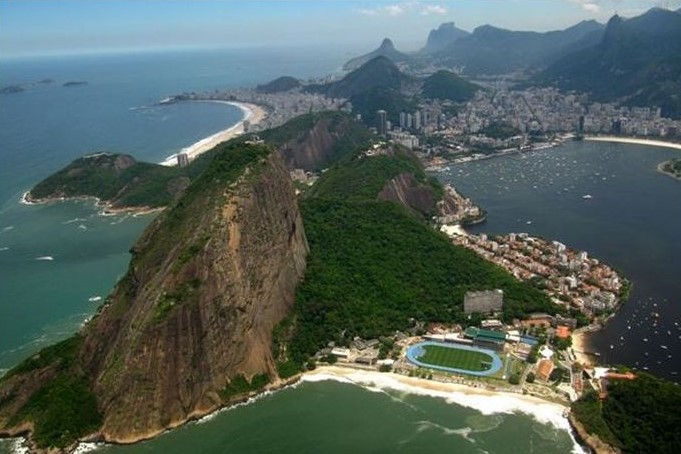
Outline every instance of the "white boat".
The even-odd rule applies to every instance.
[[[593,197],[589,194],[585,194],[587,195],[583,195],[582,198],[588,200],[588,199],[592,199]]]
[[[42,257],[38,257],[34,260],[43,261],[52,261],[55,259],[51,256],[40,256]]]
[[[89,298],[88,299],[89,302],[97,302],[102,300],[102,297],[97,295],[98,296],[93,296]]]

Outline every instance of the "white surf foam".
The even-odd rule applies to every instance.
[[[540,423],[549,424],[558,429],[568,431],[572,437],[571,428],[568,421],[563,415],[565,407],[560,405],[509,393],[494,392],[482,390],[477,394],[475,387],[465,391],[444,391],[425,388],[404,383],[393,374],[375,372],[353,371],[340,376],[322,373],[302,376],[302,382],[315,382],[328,380],[359,385],[369,390],[376,389],[390,389],[404,392],[415,395],[426,396],[444,399],[446,402],[474,409],[485,415],[522,413],[531,416]],[[576,441],[572,452],[580,453],[584,452]]]
[[[73,450],[71,454],[83,454],[91,452],[96,451],[105,447],[106,443],[82,442],[78,444],[75,450]]]

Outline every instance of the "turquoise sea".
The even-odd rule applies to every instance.
[[[0,369],[6,370],[41,348],[73,333],[96,310],[98,296],[104,297],[127,268],[128,250],[152,217],[100,216],[90,202],[73,202],[36,206],[19,205],[21,194],[43,178],[82,154],[103,150],[131,153],[139,159],[158,161],[188,145],[240,120],[240,111],[227,105],[188,103],[157,107],[154,102],[174,93],[254,85],[285,74],[300,77],[321,76],[337,69],[347,58],[347,54],[310,49],[259,49],[34,59],[0,60],[0,86],[52,78],[55,84],[38,85],[23,93],[0,97]],[[631,312],[648,300],[648,289],[663,289],[659,302],[678,287],[663,287],[669,276],[678,276],[678,261],[673,258],[681,246],[670,234],[680,228],[678,206],[681,184],[651,171],[651,164],[675,154],[669,150],[617,148],[584,143],[530,155],[457,166],[439,176],[458,185],[490,212],[490,221],[480,229],[494,231],[525,230],[586,249],[618,267],[636,280]],[[495,403],[487,404],[484,413],[440,398],[414,395],[408,392],[325,381],[307,383],[265,396],[248,405],[230,409],[200,423],[192,423],[149,442],[127,447],[99,447],[104,452],[349,452],[422,452],[435,449],[462,452],[569,452],[575,448],[568,432],[524,414],[494,414]],[[619,166],[610,182],[581,187],[591,180],[580,173],[593,161],[600,166]],[[565,206],[556,202],[563,196],[549,186],[574,187],[578,200]],[[559,182],[542,188],[539,198],[532,179],[552,173],[560,174]],[[666,298],[665,330],[672,330],[677,311],[670,294]],[[642,359],[644,352],[626,348],[617,358],[626,363]],[[656,220],[643,222],[635,215],[642,205],[657,212]],[[577,163],[558,172],[551,168],[551,156]],[[65,88],[60,83],[71,80],[87,80],[88,85]],[[584,204],[580,195],[587,190],[594,194],[593,205]],[[606,345],[620,332],[605,330]],[[11,450],[10,442],[0,442],[0,453]],[[594,236],[607,226],[609,235]],[[657,260],[660,266],[646,271]]]

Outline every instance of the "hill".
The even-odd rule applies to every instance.
[[[439,182],[427,179],[421,165],[409,151],[398,148],[387,148],[372,157],[361,154],[340,162],[323,174],[300,204],[310,247],[310,257],[305,279],[298,287],[294,311],[275,331],[274,338],[281,370],[297,370],[312,355],[332,340],[338,345],[348,345],[354,337],[373,338],[413,327],[413,321],[465,322],[462,305],[464,292],[472,289],[503,288],[506,296],[504,317],[510,319],[534,311],[555,312],[556,308],[540,291],[518,281],[500,268],[485,261],[472,252],[453,245],[449,239],[425,223],[428,207],[443,196]],[[393,185],[400,185],[399,191],[389,191]]]
[[[349,99],[353,107],[353,113],[360,114],[367,124],[375,125],[375,119],[376,111],[380,109],[386,110],[390,121],[396,122],[400,111],[412,111],[416,106],[402,93],[402,89],[415,81],[411,77],[403,74],[397,66],[388,58],[380,56],[369,61],[357,69],[351,72],[338,81],[322,85],[311,85],[306,88],[314,92],[322,93],[330,97],[341,97]]]
[[[358,68],[377,57],[384,57],[396,63],[406,62],[410,60],[409,56],[396,50],[391,40],[387,38],[385,38],[377,49],[367,54],[351,59],[343,65],[343,69],[347,71],[351,71]]]
[[[470,35],[460,38],[433,56],[435,61],[445,65],[461,67],[466,74],[503,74],[520,70],[535,70],[537,66],[545,67],[567,52],[576,50],[591,43],[596,35],[600,34],[604,26],[594,21],[585,21],[567,29],[542,33],[522,31],[513,31],[486,25],[478,27]]]
[[[637,378],[633,380],[609,381],[608,386],[608,396],[601,402],[593,391],[572,404],[572,416],[590,434],[598,436],[600,440],[625,452],[677,453],[681,448],[681,436],[676,429],[681,423],[681,389],[675,384],[643,372],[636,372]]]
[[[565,90],[576,90],[591,93],[595,100],[604,101],[620,100],[631,105],[650,106],[655,105],[661,107],[664,115],[677,118],[681,117],[681,15],[675,12],[655,8],[640,16],[625,20],[615,15],[608,23],[604,34],[598,43],[564,57],[556,62],[537,78],[538,83],[549,84]]]
[[[472,99],[475,94],[481,87],[466,80],[451,72],[445,70],[441,70],[423,80],[422,95],[427,98],[431,98],[446,99],[458,102],[462,102]]]
[[[307,171],[320,171],[360,149],[366,147],[373,138],[367,129],[348,114],[332,111],[302,115],[291,120],[282,126],[262,132],[259,137],[277,148],[290,168],[301,168]]]
[[[299,87],[302,85],[299,80],[293,77],[287,76],[283,76],[269,82],[265,84],[259,85],[255,88],[257,92],[270,94],[284,92],[292,90]]]
[[[399,69],[389,58],[382,56],[377,56],[348,74],[339,81],[321,85],[314,85],[308,86],[309,90],[325,94],[330,97],[350,98],[355,95],[365,92],[375,88],[381,88],[391,90],[398,90],[411,79],[402,73]]]
[[[27,195],[27,200],[35,202],[54,199],[81,197],[96,197],[109,208],[119,209],[124,208],[158,208],[166,205],[185,189],[189,182],[186,172],[174,167],[168,167],[150,163],[138,162],[131,156],[122,154],[98,153],[77,159],[61,170],[37,184]]]
[[[0,380],[0,435],[9,436],[30,431],[37,446],[66,448],[79,438],[95,432],[108,441],[128,443],[153,436],[245,396],[276,378],[276,371],[271,352],[271,332],[293,305],[295,286],[304,273],[308,247],[290,176],[278,153],[268,146],[236,144],[221,145],[208,169],[189,186],[176,203],[158,216],[134,245],[129,269],[95,316],[79,334],[24,361]]]
[[[439,52],[454,44],[458,40],[469,35],[470,33],[456,27],[454,22],[442,23],[437,29],[431,30],[428,36],[426,45],[419,53],[431,54]]]

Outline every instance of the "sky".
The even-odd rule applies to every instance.
[[[458,27],[470,31],[484,23],[515,30],[545,31],[565,28],[584,20],[595,19],[604,23],[616,12],[625,17],[632,17],[656,6],[677,9],[681,7],[681,0],[458,0],[426,1],[280,0],[258,1],[210,0],[0,0],[0,59],[17,56],[48,55],[188,48],[230,48],[325,45],[340,46],[352,51],[373,49],[385,37],[391,38],[399,50],[414,51],[424,45],[429,31],[444,22],[455,22]]]

